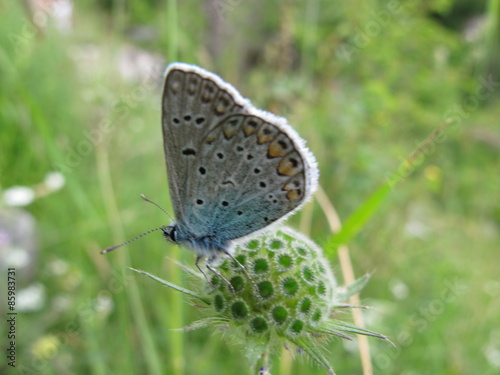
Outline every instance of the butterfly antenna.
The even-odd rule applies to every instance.
[[[143,194],[140,195],[142,199],[154,205],[160,209],[168,216],[173,220],[175,220],[165,209],[155,202],[154,202],[149,199]]]
[[[121,244],[111,247],[105,249],[100,252],[101,254],[105,254],[123,246],[124,246],[146,235],[158,230],[167,228],[165,227],[167,226],[161,226],[148,231],[136,237]]]

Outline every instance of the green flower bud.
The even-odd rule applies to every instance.
[[[323,353],[329,338],[336,336],[347,338],[350,333],[362,334],[385,338],[381,335],[334,319],[335,311],[348,297],[361,289],[367,279],[358,281],[350,292],[348,288],[338,288],[329,264],[319,247],[307,238],[288,228],[282,228],[276,232],[264,235],[239,244],[234,251],[234,256],[240,264],[229,258],[225,259],[217,269],[220,275],[212,274],[210,283],[205,283],[197,293],[161,281],[167,285],[197,298],[207,305],[203,310],[206,317],[195,323],[189,328],[199,328],[209,326],[224,326],[225,335],[232,335],[232,341],[240,346],[252,363],[256,363],[261,354],[275,351],[284,345],[288,348],[295,346],[307,354],[333,375],[331,366]]]
[[[225,282],[218,283],[216,289],[208,285],[205,297],[212,301],[210,315],[228,319],[228,327],[237,326],[243,336],[251,336],[256,334],[269,335],[276,335],[286,340],[288,335],[305,335],[322,320],[328,319],[333,306],[336,282],[330,269],[325,266],[326,261],[320,249],[313,243],[290,229],[285,228],[272,234],[253,239],[236,247],[234,255],[247,269],[253,280],[248,279],[240,266],[230,259],[226,259],[218,269],[222,276],[231,283],[233,291]],[[220,308],[223,299],[223,305],[232,306],[234,302],[245,303],[247,314],[247,325],[240,325],[241,313],[236,318],[233,311],[224,310]],[[257,325],[267,329],[257,329]],[[220,277],[213,275],[212,280]]]

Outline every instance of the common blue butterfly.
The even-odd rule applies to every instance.
[[[284,219],[303,205],[317,187],[318,172],[315,159],[311,152],[305,148],[304,142],[284,119],[256,108],[233,87],[216,75],[196,66],[182,63],[173,63],[166,69],[162,105],[162,124],[165,154],[171,199],[176,221],[163,230],[167,239],[191,249],[199,256],[207,258],[208,263],[231,251],[234,241],[257,233],[273,223]]]
[[[197,264],[200,259],[206,259],[208,268],[226,255],[230,256],[235,242],[249,236],[257,234],[272,224],[283,220],[302,206],[317,188],[318,171],[315,159],[295,130],[288,125],[285,119],[256,108],[233,87],[214,74],[196,66],[183,63],[173,63],[167,67],[162,100],[162,124],[165,156],[171,200],[176,221],[170,225],[160,227],[168,241],[190,248],[197,254]]]

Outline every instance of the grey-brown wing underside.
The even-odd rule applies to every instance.
[[[185,64],[172,64],[166,74],[162,103],[162,123],[164,146],[168,177],[170,194],[175,216],[178,221],[183,221],[185,196],[187,189],[189,171],[194,169],[192,156],[197,146],[206,134],[218,124],[224,116],[233,113],[244,113],[248,102],[240,96],[234,88],[215,75],[193,66]]]
[[[239,238],[262,229],[297,209],[311,193],[313,187],[311,171],[315,166],[309,165],[310,161],[302,146],[294,142],[284,129],[257,116],[246,114],[237,114],[226,117],[206,135],[197,147],[197,154],[184,156],[192,159],[193,167],[184,197],[184,208],[188,218],[187,223],[193,236],[214,236],[221,239],[230,240]]]
[[[178,226],[192,237],[211,237],[223,240],[230,240],[242,237],[259,230],[297,210],[316,189],[318,174],[315,159],[305,146],[303,141],[284,119],[255,108],[232,87],[217,76],[191,65],[173,63],[167,72],[162,105],[162,119],[164,144],[171,199]]]

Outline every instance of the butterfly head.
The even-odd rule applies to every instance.
[[[232,251],[233,243],[229,240],[220,238],[220,237],[212,235],[197,235],[188,231],[185,231],[183,227],[176,223],[170,225],[161,227],[164,236],[167,241],[184,247],[195,252],[198,256],[205,257],[213,260],[221,255]]]
[[[164,236],[169,242],[178,243],[179,239],[178,234],[178,228],[176,224],[171,225],[162,227],[163,234]]]

